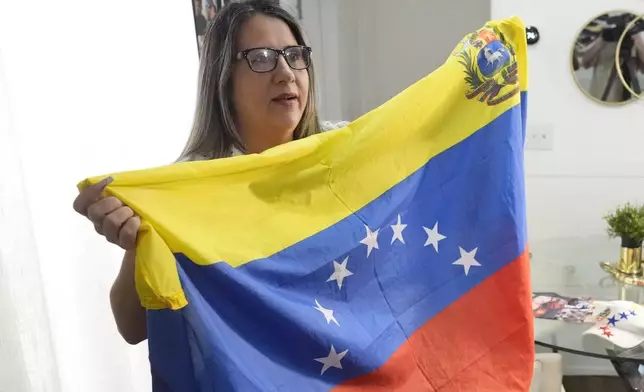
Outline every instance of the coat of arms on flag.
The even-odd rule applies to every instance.
[[[519,84],[517,55],[511,42],[507,41],[502,31],[492,24],[488,24],[482,29],[465,37],[452,55],[459,57],[459,62],[465,67],[466,81],[470,88],[466,95],[468,99],[478,98],[480,102],[485,102],[489,105],[496,105],[509,99],[518,94],[522,90]]]
[[[106,191],[133,208],[143,221],[137,249],[136,286],[148,319],[149,355],[156,391],[527,391],[533,370],[533,333],[525,207],[523,152],[527,85],[525,28],[518,18],[490,22],[464,42],[471,43],[437,70],[378,108],[340,129],[289,143],[258,154],[211,161],[183,163],[147,170],[116,174]],[[80,187],[99,181],[99,177],[85,180]]]

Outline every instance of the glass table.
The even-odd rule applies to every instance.
[[[570,297],[590,297],[595,300],[609,301],[614,300],[625,300],[644,304],[644,287],[626,285],[617,281],[601,269],[598,262],[586,262],[582,264],[571,264],[562,266],[561,263],[552,263],[542,262],[533,259],[531,264],[532,282],[532,292],[551,292]],[[628,391],[644,391],[644,347],[640,346],[630,350],[623,350],[617,347],[597,346],[590,346],[582,337],[582,333],[594,324],[569,322],[534,318],[535,344],[549,349],[555,352],[565,352],[576,355],[607,360],[611,362]]]

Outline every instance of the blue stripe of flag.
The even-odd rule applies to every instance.
[[[162,378],[170,391],[326,391],[344,381],[375,370],[385,362],[414,331],[475,286],[523,253],[527,242],[526,234],[523,162],[524,127],[526,94],[522,93],[522,106],[514,107],[467,139],[432,159],[425,166],[359,211],[331,227],[270,257],[233,268],[222,262],[202,268],[181,255],[177,255],[180,277],[190,305],[179,311],[148,311],[150,361],[156,376]],[[322,364],[313,359],[326,357],[332,345],[338,353],[349,350],[341,362],[343,369],[331,368],[321,375]],[[466,277],[463,266],[452,265],[460,256],[459,248],[470,251],[477,247],[476,259],[482,266],[472,267]],[[347,267],[353,274],[345,278],[340,289],[336,281],[326,282],[334,272],[333,261],[341,262],[347,257]],[[433,228],[437,221],[440,233],[448,237],[439,242],[438,252],[431,246],[424,246],[427,236],[423,227]],[[379,229],[378,246],[367,258],[367,247],[359,242],[366,236],[365,223],[373,230]],[[398,214],[407,226],[403,232],[405,243],[390,243]],[[324,307],[332,310],[340,326],[328,321],[315,307],[315,300]]]

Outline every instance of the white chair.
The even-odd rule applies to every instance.
[[[560,354],[554,353],[537,353],[535,357],[534,366],[534,373],[531,385],[530,392],[566,392],[562,384],[562,358]]]

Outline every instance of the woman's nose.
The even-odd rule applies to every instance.
[[[293,71],[286,61],[286,60],[283,56],[279,56],[278,59],[277,65],[273,73],[274,74],[274,78],[277,83],[285,82],[289,83],[295,81],[295,76]]]

